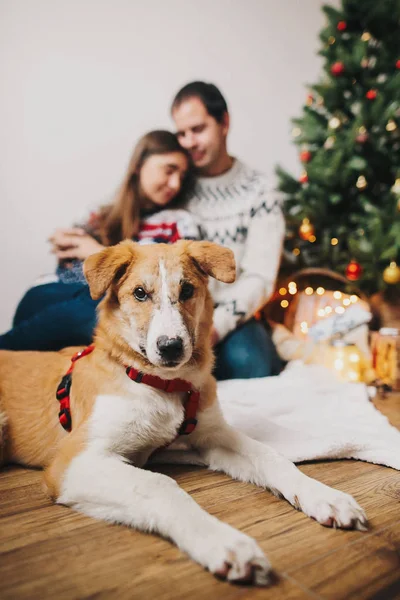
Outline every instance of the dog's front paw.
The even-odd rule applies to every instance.
[[[317,481],[310,480],[303,489],[301,494],[297,495],[294,500],[294,505],[299,508],[306,514],[317,521],[324,526],[329,527],[348,529],[357,529],[363,531],[367,530],[367,518],[365,513],[352,496],[325,485]]]
[[[210,571],[215,575],[232,583],[245,583],[260,586],[268,586],[271,582],[271,567],[269,562],[262,551],[253,539],[237,531],[233,530],[233,534],[220,536],[218,540],[214,540],[213,546],[209,548],[207,566]]]

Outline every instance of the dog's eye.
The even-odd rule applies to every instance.
[[[194,292],[194,287],[192,284],[185,282],[182,286],[179,298],[180,301],[184,301],[188,300],[193,296]]]
[[[137,287],[133,292],[135,299],[141,302],[147,301],[148,295],[145,290],[141,287]]]

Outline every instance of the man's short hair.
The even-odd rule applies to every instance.
[[[219,89],[214,84],[201,81],[196,81],[187,84],[177,93],[172,103],[171,113],[185,101],[192,98],[198,98],[204,105],[209,115],[213,117],[218,123],[221,123],[225,114],[228,110],[226,101]]]

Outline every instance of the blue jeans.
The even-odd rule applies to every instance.
[[[245,379],[265,377],[279,374],[284,364],[278,355],[270,335],[262,323],[252,319],[231,333],[215,347],[216,363],[214,374],[217,380],[236,379]]]
[[[0,349],[15,350],[58,350],[67,346],[74,346],[87,345],[91,343],[96,320],[96,307],[99,301],[95,301],[91,299],[88,286],[80,283],[72,284],[58,283],[40,285],[29,289],[18,305],[11,330],[0,336]]]

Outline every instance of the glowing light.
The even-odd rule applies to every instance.
[[[358,354],[354,353],[352,353],[351,355],[350,353],[349,360],[350,362],[357,363],[360,361],[360,356]]]
[[[316,237],[315,235],[311,235],[308,239],[309,242],[314,243],[316,241]]]
[[[343,301],[343,305],[346,306],[350,305],[351,304],[351,300],[349,298],[345,298]]]
[[[350,298],[351,303],[355,303],[357,302],[359,298],[355,295],[351,295]]]
[[[345,308],[343,306],[339,306],[335,308],[335,312],[338,314],[343,314],[345,312]]]
[[[366,31],[366,32],[363,33],[361,37],[361,40],[365,42],[369,41],[371,38],[372,37],[370,33]]]
[[[279,290],[279,294],[284,296],[285,294],[286,296],[287,292],[286,288],[282,287]]]
[[[325,316],[325,310],[323,309],[319,309],[317,313],[318,316],[323,317]]]
[[[333,310],[331,306],[327,306],[326,308],[325,306],[325,314],[330,314],[332,311]]]
[[[318,287],[316,291],[317,294],[321,296],[325,293],[325,289],[322,287]]]
[[[305,294],[307,295],[311,295],[315,292],[314,291],[312,287],[307,287],[305,290]]]
[[[290,288],[289,289],[289,294],[294,295],[297,293],[297,288],[292,287]]]
[[[336,238],[332,238],[331,240],[331,244],[332,246],[336,246],[338,243],[338,239]]]
[[[354,382],[359,381],[359,374],[357,371],[349,370],[347,373],[347,377],[349,381],[353,381]]]
[[[280,304],[281,304],[281,307],[286,308],[289,306],[289,302],[286,300],[282,300]]]
[[[301,252],[299,248],[294,248],[292,252],[295,256],[296,256],[300,255],[300,251]]]
[[[308,323],[304,321],[302,323],[301,321],[300,328],[303,333],[307,333],[308,331]]]
[[[342,293],[340,291],[336,291],[333,293],[333,297],[336,299],[341,299],[342,297]]]
[[[334,366],[336,370],[342,370],[344,366],[344,363],[342,359],[336,359],[334,362]]]
[[[292,130],[292,136],[295,137],[299,137],[301,135],[302,131],[299,127],[294,127]]]

